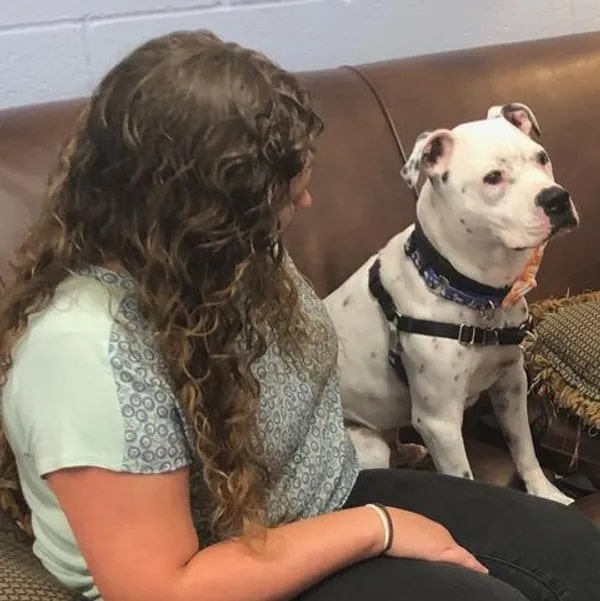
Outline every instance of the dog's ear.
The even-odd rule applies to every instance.
[[[537,136],[541,136],[541,130],[534,113],[526,104],[514,102],[509,104],[493,106],[488,110],[487,119],[500,118],[504,118],[529,136],[534,132]]]
[[[409,187],[416,188],[421,173],[431,176],[436,174],[442,175],[447,171],[447,167],[454,148],[454,138],[452,132],[446,129],[439,129],[432,132],[424,132],[420,134],[416,141],[413,149],[401,171],[402,176]]]

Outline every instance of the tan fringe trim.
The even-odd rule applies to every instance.
[[[0,508],[5,511],[21,530],[30,536],[33,536],[31,521],[31,514],[26,504],[18,499],[18,494],[16,490],[13,492],[6,482],[0,479]]]
[[[536,323],[540,321],[549,314],[555,313],[560,310],[576,304],[594,301],[600,301],[600,291],[592,291],[572,296],[570,295],[558,298],[551,298],[531,304],[529,308],[530,313]]]
[[[24,499],[19,484],[18,486],[16,471],[14,467],[4,471],[8,472],[0,474],[0,509],[6,512],[19,528],[29,535],[32,536],[31,513]]]

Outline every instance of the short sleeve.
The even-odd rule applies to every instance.
[[[93,330],[68,331],[40,337],[28,342],[20,351],[15,364],[16,372],[11,385],[13,409],[17,411],[22,434],[24,453],[30,456],[39,476],[64,468],[80,466],[100,467],[116,471],[136,473],[161,473],[175,470],[189,464],[189,454],[184,427],[177,403],[165,379],[156,369],[158,364],[156,354],[148,348],[135,330],[113,326],[104,336]]]

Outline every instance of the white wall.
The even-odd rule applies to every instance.
[[[261,49],[290,69],[313,69],[467,47],[551,36],[600,29],[600,0],[0,0],[0,108],[74,97],[87,93],[105,71],[125,53],[147,38],[176,29],[209,28],[229,39]]]

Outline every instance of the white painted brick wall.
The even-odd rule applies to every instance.
[[[135,46],[153,36],[177,29],[209,28],[224,37],[262,50],[290,69],[315,69],[453,49],[552,36],[600,29],[600,0],[0,0],[0,108],[68,98],[88,93],[105,71]]]

